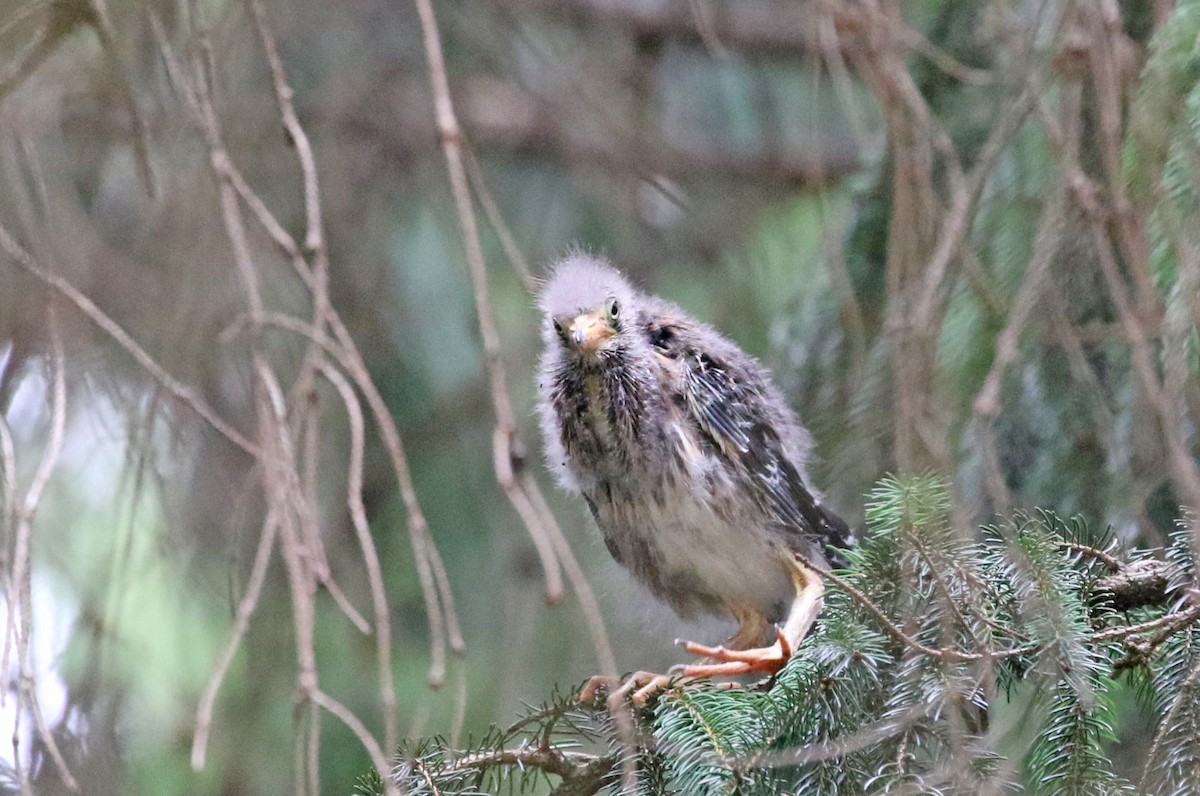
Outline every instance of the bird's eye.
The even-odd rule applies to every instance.
[[[564,336],[564,331],[563,327],[561,323],[558,319],[552,319],[552,325],[555,333],[562,337]]]
[[[607,303],[606,309],[608,317],[610,321],[615,321],[619,318],[620,310],[619,304],[616,298],[610,298]]]

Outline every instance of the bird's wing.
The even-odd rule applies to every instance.
[[[752,495],[781,525],[796,530],[809,539],[816,538],[827,547],[846,547],[853,543],[853,535],[842,520],[824,508],[806,486],[796,466],[791,460],[767,410],[762,376],[736,361],[737,353],[709,345],[702,347],[695,332],[686,321],[659,316],[647,323],[651,342],[660,354],[675,361],[685,409],[698,426],[727,457],[739,461],[741,478]]]

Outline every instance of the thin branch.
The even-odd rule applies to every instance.
[[[0,101],[37,70],[45,60],[53,54],[60,43],[82,26],[91,24],[90,9],[81,10],[76,4],[59,0],[51,0],[48,18],[35,35],[0,71]]]
[[[994,419],[1000,411],[1000,390],[1003,377],[1007,369],[1017,358],[1020,338],[1029,319],[1042,297],[1044,286],[1049,278],[1051,264],[1059,248],[1065,223],[1065,196],[1062,190],[1057,190],[1045,204],[1033,244],[1033,251],[1026,268],[1025,277],[1007,314],[1006,324],[996,340],[993,362],[972,404],[972,409],[977,419]]]
[[[610,770],[617,762],[613,757],[602,757],[588,753],[552,748],[537,747],[529,748],[491,750],[465,756],[455,761],[454,770],[481,770],[500,765],[536,768],[569,780],[584,776],[590,776],[599,763]]]
[[[0,411],[0,464],[3,468],[3,516],[2,520],[3,538],[3,571],[6,575],[11,572],[11,565],[14,557],[18,523],[16,468],[15,446],[10,428],[3,413]],[[16,640],[16,612],[8,609],[5,613],[5,621],[3,651],[0,655],[0,672],[8,672],[13,642]],[[8,605],[14,605],[10,579],[5,585],[6,601]],[[4,687],[0,692],[0,707],[5,707],[9,689]]]
[[[614,678],[618,673],[616,660],[599,603],[587,577],[540,490],[527,488],[526,492],[532,497],[534,508],[541,516],[543,525],[548,529],[550,538],[555,548],[572,589],[578,597],[593,645],[600,673]],[[532,482],[532,476],[526,472],[521,479]]]
[[[107,10],[106,0],[88,0],[91,10],[90,19],[115,81],[119,87],[119,92],[129,114],[133,129],[132,144],[137,171],[147,194],[151,199],[157,198],[153,172],[150,159],[148,142],[149,136],[145,119],[137,103],[137,98],[126,74],[117,44],[116,33]]]
[[[309,796],[319,796],[320,792],[319,761],[320,737],[320,706],[313,702],[309,714],[309,731],[307,735],[308,742],[306,752],[306,777],[309,788]]]
[[[263,326],[276,326],[293,331],[318,341],[348,374],[363,395],[380,431],[408,513],[408,525],[416,564],[429,619],[431,639],[431,663],[428,679],[432,686],[437,687],[444,683],[446,639],[449,634],[451,648],[457,653],[465,650],[448,581],[417,498],[402,439],[382,397],[369,375],[367,368],[339,316],[334,312],[329,319],[335,339],[331,341],[317,334],[311,325],[290,316],[267,312],[261,319]],[[237,328],[240,321],[235,321],[223,335]]]
[[[1039,651],[1040,645],[1028,645],[1010,649],[984,653],[967,653],[951,648],[934,648],[919,642],[896,625],[885,612],[865,593],[834,572],[817,567],[814,562],[803,554],[793,551],[794,557],[801,565],[822,577],[828,579],[844,590],[869,611],[883,624],[885,630],[898,641],[925,655],[943,660],[962,662],[997,659],[1026,655]]]
[[[7,599],[10,613],[17,610],[20,614],[16,650],[20,680],[21,706],[31,714],[39,734],[66,788],[72,792],[79,792],[79,785],[70,771],[40,707],[32,641],[33,632],[32,617],[33,613],[31,547],[33,523],[43,495],[62,452],[66,422],[66,389],[65,360],[61,331],[53,296],[47,303],[47,322],[52,349],[50,361],[52,371],[51,428],[45,450],[23,500],[17,516],[15,547]]]
[[[450,748],[458,748],[465,722],[468,698],[468,683],[466,667],[460,665],[457,672],[453,712],[450,724],[450,730],[448,736]]]
[[[305,248],[312,253],[324,251],[323,221],[316,166],[312,148],[307,135],[297,116],[293,101],[293,91],[287,80],[273,34],[267,22],[261,0],[246,0],[266,54],[280,115],[299,160],[303,179],[306,226]]]
[[[387,759],[376,741],[356,715],[334,698],[320,690],[316,690],[308,696],[314,702],[341,720],[358,738],[370,757],[374,766],[383,780],[385,796],[399,796],[400,791],[390,775],[390,767]]]
[[[370,530],[362,497],[365,441],[365,425],[361,407],[351,385],[339,371],[327,364],[321,363],[318,370],[338,392],[348,417],[351,439],[349,473],[347,487],[347,505],[366,568],[368,586],[371,592],[381,693],[383,704],[385,745],[390,749],[395,748],[397,741],[397,718],[396,699],[392,676],[390,619],[381,566]]]
[[[15,240],[4,226],[0,223],[0,246],[18,266],[49,288],[63,296],[128,353],[169,393],[191,409],[230,442],[252,456],[259,456],[258,448],[207,405],[191,386],[178,381],[169,373],[118,324],[68,281],[38,264]]]
[[[538,281],[534,276],[527,260],[516,243],[515,239],[486,183],[484,171],[473,149],[467,147],[465,161],[469,176],[476,195],[493,229],[496,233],[507,258],[529,293],[536,293],[539,289]]]
[[[1066,540],[1055,540],[1059,546],[1072,551],[1080,553],[1100,561],[1106,565],[1111,572],[1117,572],[1126,567],[1124,563],[1102,550],[1083,544]]]
[[[1200,619],[1200,606],[1194,606],[1184,611],[1170,613],[1151,620],[1133,625],[1128,625],[1110,628],[1093,633],[1091,637],[1093,641],[1103,641],[1127,638],[1131,636],[1165,627],[1172,627],[1177,630],[1188,624]]]
[[[236,191],[229,176],[230,159],[223,143],[211,93],[199,57],[193,60],[194,85],[210,154],[210,164],[217,180],[223,222],[234,254],[234,262],[249,306],[253,331],[252,359],[256,382],[256,400],[263,468],[263,488],[271,510],[279,521],[280,545],[291,596],[299,686],[303,700],[315,701],[320,692],[314,643],[315,625],[314,591],[316,582],[323,579],[328,570],[315,518],[317,510],[307,502],[296,465],[296,451],[288,423],[287,400],[275,374],[262,351],[260,335],[265,308],[259,289],[259,276],[251,258]],[[259,9],[250,4],[274,69],[278,59]],[[359,725],[358,735],[376,762],[380,756],[376,740]],[[306,200],[316,201],[315,183],[306,184]],[[208,53],[207,32],[200,30],[201,53]],[[320,240],[310,228],[310,241],[320,248]],[[317,772],[307,771],[310,782],[317,779]],[[311,723],[309,733],[319,732],[317,723]],[[318,314],[324,312],[318,299]],[[289,95],[280,101],[291,103]]]
[[[240,600],[236,611],[233,631],[209,679],[197,708],[196,726],[192,743],[191,764],[195,771],[204,769],[208,742],[216,698],[225,676],[248,629],[251,618],[257,607],[266,576],[277,531],[277,523],[273,514],[269,513],[264,522],[245,592]]]
[[[493,441],[497,480],[509,501],[521,517],[542,558],[548,598],[557,600],[562,592],[560,563],[554,556],[547,530],[536,513],[530,510],[531,495],[525,492],[524,484],[511,476],[523,454],[524,448],[517,436],[517,426],[508,389],[499,336],[488,294],[486,264],[481,245],[463,158],[463,135],[454,111],[436,19],[430,0],[416,0],[425,46],[425,52],[434,97],[436,121],[446,162],[473,287],[474,302],[483,344],[492,400],[497,426]]]

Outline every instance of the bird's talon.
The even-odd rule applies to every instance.
[[[623,679],[604,676],[594,676],[587,681],[577,697],[580,702],[586,704],[594,702],[600,692],[607,692],[607,703],[619,705],[628,700],[638,707],[644,706],[649,699],[660,691],[665,690],[676,678],[674,674],[663,675],[644,671],[635,671]]]
[[[634,692],[631,698],[632,702],[639,707],[644,706],[649,699],[661,691],[666,690],[673,678],[667,675],[657,675],[648,682]]]
[[[610,690],[613,685],[620,681],[616,678],[600,675],[589,678],[579,693],[578,697],[578,701],[585,704],[593,702],[599,692]]]
[[[723,645],[713,646],[702,645],[696,642],[680,640],[676,642],[681,646],[690,654],[703,657],[723,659],[729,652]]]
[[[790,659],[794,652],[794,649],[790,640],[779,625],[777,623],[774,627],[776,635],[781,651],[781,656],[784,662]]]

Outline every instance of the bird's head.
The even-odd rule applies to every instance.
[[[637,293],[617,271],[600,258],[584,254],[573,254],[555,265],[540,296],[539,306],[544,315],[543,338],[548,350],[555,347],[572,359],[595,362],[604,359],[606,354],[628,346],[636,332],[637,316]]]

